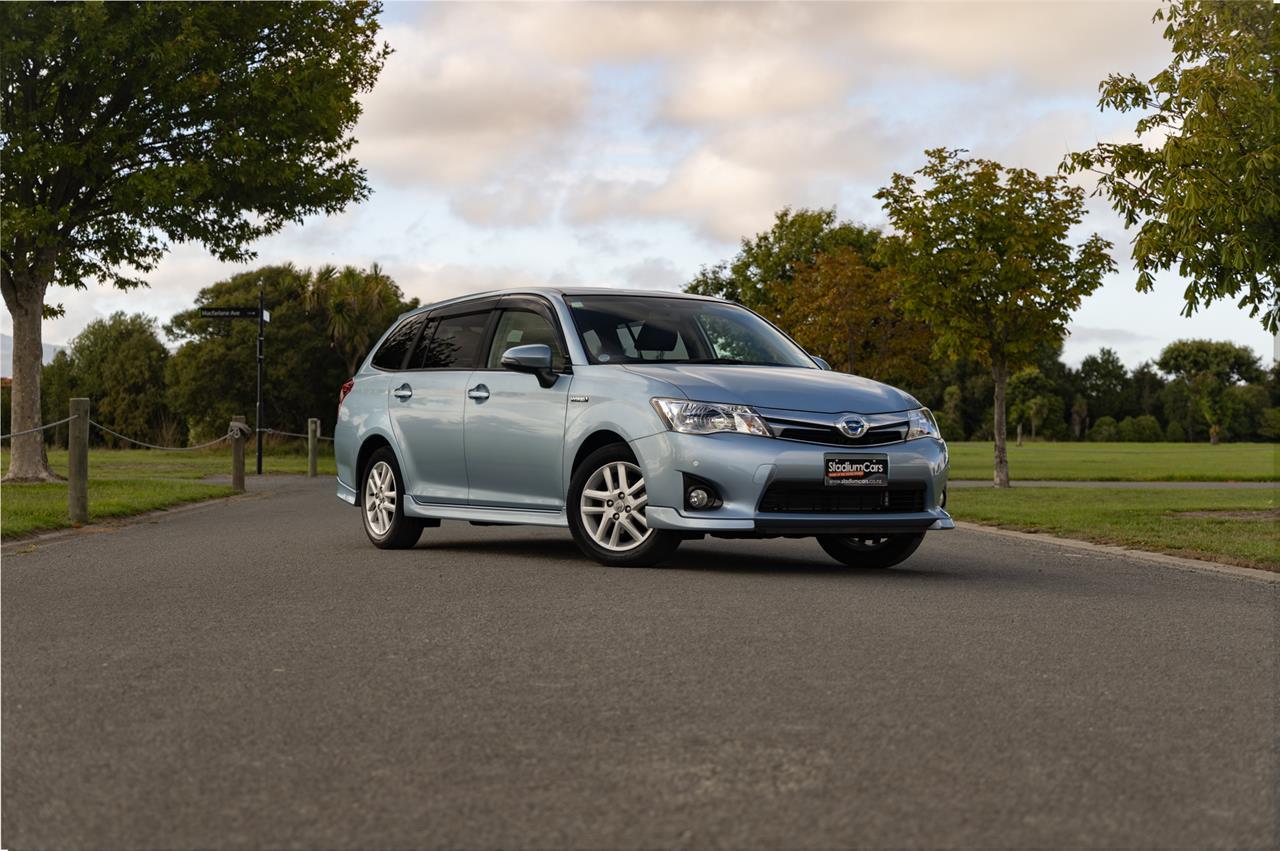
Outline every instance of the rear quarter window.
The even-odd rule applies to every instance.
[[[417,315],[402,322],[388,335],[373,357],[371,365],[384,370],[400,370],[404,368],[405,360],[417,334],[425,319],[425,315]]]

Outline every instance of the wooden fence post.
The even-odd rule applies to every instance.
[[[75,418],[68,423],[68,509],[70,522],[78,525],[88,523],[89,517],[88,506],[88,451],[90,400],[86,398],[71,398],[69,406],[69,415]]]
[[[309,418],[307,430],[308,438],[308,477],[316,477],[318,473],[318,449],[320,429],[320,422],[318,418]]]
[[[232,484],[233,490],[239,493],[245,491],[245,437],[246,429],[241,427],[247,422],[244,415],[232,416],[230,428],[235,432],[232,441]]]

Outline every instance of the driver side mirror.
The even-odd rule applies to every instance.
[[[504,352],[501,358],[501,364],[504,368],[519,372],[525,372],[533,374],[537,377],[540,385],[545,388],[553,386],[559,377],[552,369],[553,356],[550,347],[544,344],[530,344],[512,347]]]
[[[809,355],[818,365],[822,370],[831,371],[831,365],[824,359],[814,355]]]

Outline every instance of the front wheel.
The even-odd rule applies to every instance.
[[[860,536],[856,537],[828,535],[817,536],[818,543],[830,556],[849,567],[873,569],[889,568],[902,562],[912,555],[924,539],[924,533],[910,535]]]
[[[651,565],[671,555],[680,543],[680,536],[673,532],[650,528],[647,518],[648,495],[643,474],[626,444],[613,444],[602,448],[591,454],[578,466],[572,477],[567,508],[569,523],[575,541],[585,554],[606,565],[627,567]]]

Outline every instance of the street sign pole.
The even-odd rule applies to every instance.
[[[255,428],[257,440],[256,447],[256,475],[261,475],[263,471],[263,400],[262,393],[264,369],[264,353],[265,340],[264,333],[265,317],[264,288],[260,279],[259,290],[258,322],[257,361],[257,386]]]

